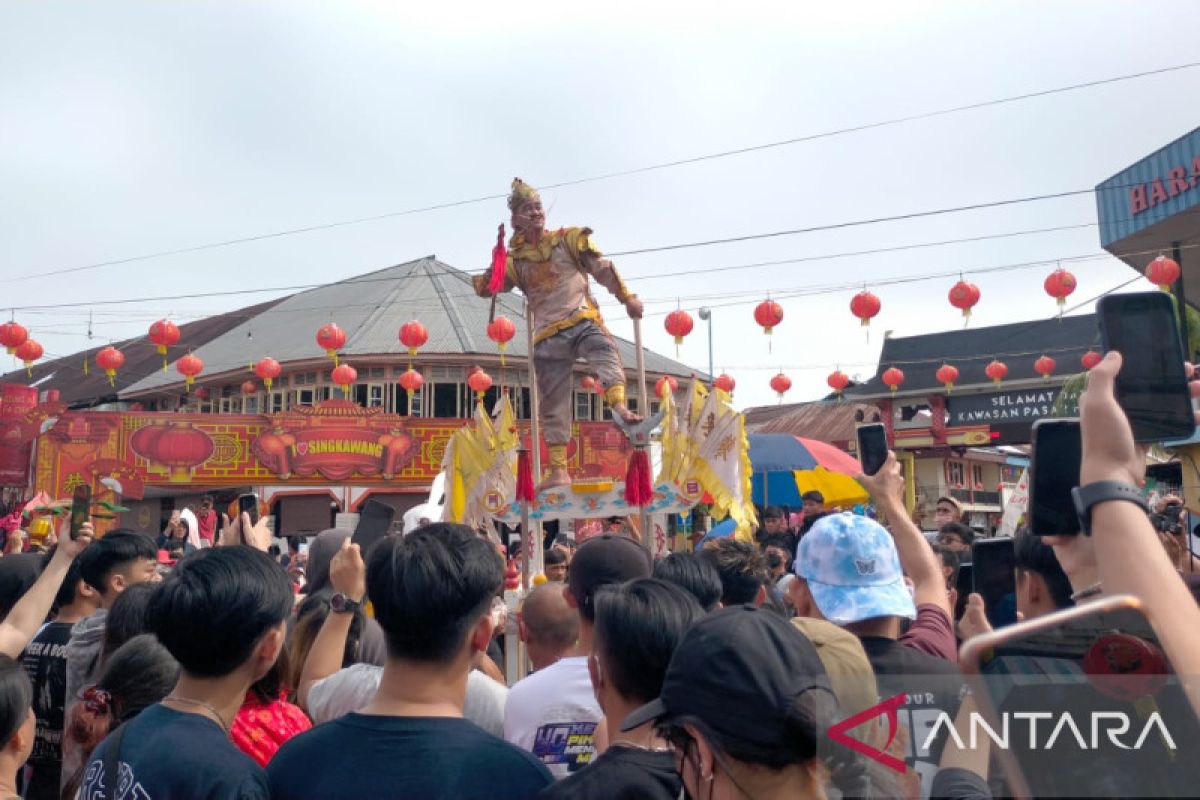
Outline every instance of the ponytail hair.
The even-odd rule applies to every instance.
[[[73,797],[82,780],[83,773],[94,750],[107,735],[147,707],[162,700],[171,690],[178,679],[179,664],[152,634],[142,634],[131,639],[116,650],[106,662],[99,682],[84,691],[79,702],[72,708],[64,727],[64,737],[77,745],[82,756],[80,767],[64,787],[63,797]]]
[[[6,655],[0,654],[0,745],[9,741],[27,719],[32,705],[33,694],[31,685],[25,669],[22,664]]]

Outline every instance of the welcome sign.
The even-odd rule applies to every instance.
[[[1051,416],[1051,411],[1060,392],[1060,387],[1040,387],[1036,388],[974,395],[953,395],[948,400],[948,412],[951,426],[993,424],[1031,423],[1038,419]],[[1068,414],[1072,414],[1074,410],[1068,409]]]

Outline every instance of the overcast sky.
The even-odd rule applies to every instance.
[[[1192,61],[1189,49],[1163,45],[1200,26],[1200,4],[1192,2],[898,2],[605,4],[330,2],[10,2],[0,14],[0,307],[331,282],[430,254],[462,269],[482,269],[506,210],[502,199],[53,277],[15,277],[231,239],[504,193],[513,175],[543,185]],[[1088,188],[1197,125],[1200,68],[1190,70],[547,191],[550,225],[590,225],[600,247],[610,253]],[[685,276],[670,273],[1096,222],[1094,199],[1084,195],[996,209],[615,259],[631,287],[648,301],[646,345],[673,355],[661,315],[671,308],[714,304],[715,368],[735,375],[741,406],[774,402],[768,379],[781,367],[795,382],[790,401],[820,397],[832,368],[870,375],[882,336],[959,329],[962,319],[945,299],[953,278],[878,288],[884,309],[867,338],[847,309],[852,290],[780,299],[786,313],[770,352],[751,311],[766,293],[1099,253],[1096,227],[923,249]],[[159,315],[183,320],[232,310],[285,291],[94,308],[94,344],[139,334]],[[972,326],[1044,318],[1056,308],[1040,288],[1049,266],[975,276],[983,295]],[[18,314],[53,356],[87,347],[87,307]],[[1107,257],[1072,264],[1084,300],[1133,277],[1129,268]],[[701,322],[680,353],[691,366],[707,368],[706,327]],[[613,331],[629,337],[631,324],[611,308]]]

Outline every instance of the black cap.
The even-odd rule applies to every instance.
[[[601,534],[587,539],[577,550],[571,561],[568,582],[569,589],[587,618],[592,619],[591,601],[596,589],[604,585],[624,583],[629,580],[650,577],[652,572],[652,560],[648,551],[641,544],[626,536],[611,534]]]
[[[807,738],[815,744],[819,724],[830,724],[833,720],[821,720],[821,709],[831,712],[836,707],[825,670],[813,644],[776,612],[750,605],[723,608],[706,616],[689,629],[675,651],[668,666],[660,697],[630,714],[621,725],[622,732],[663,717],[693,716],[703,720],[719,735],[768,747],[794,745],[798,725],[806,728]]]

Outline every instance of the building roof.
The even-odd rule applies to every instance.
[[[954,391],[992,388],[992,383],[985,373],[986,366],[996,357],[1008,366],[1005,385],[1040,382],[1044,379],[1034,370],[1034,362],[1042,355],[1048,355],[1056,361],[1058,380],[1081,371],[1080,357],[1090,349],[1099,347],[1099,334],[1095,314],[1086,314],[996,326],[973,328],[907,337],[888,338],[884,341],[876,374],[861,386],[848,388],[845,393],[848,399],[871,399],[894,396],[880,376],[893,365],[903,371],[905,379],[896,395],[903,397],[945,392],[945,388],[935,376],[942,363],[951,364],[960,371]]]
[[[497,347],[486,335],[491,300],[476,296],[469,274],[444,263],[433,255],[288,296],[193,350],[205,364],[202,378],[228,373],[244,375],[248,363],[268,355],[285,365],[289,362],[321,362],[324,357],[314,340],[320,326],[333,320],[346,332],[346,343],[340,352],[344,359],[353,364],[358,356],[406,356],[407,350],[398,340],[399,326],[416,318],[428,328],[429,338],[420,351],[423,356],[470,355],[497,356]],[[527,355],[525,317],[522,299],[509,293],[498,298],[496,311],[514,321],[517,333],[507,347],[508,358],[520,359]],[[181,377],[174,371],[150,373],[122,392],[122,396],[146,395],[183,383]],[[645,364],[647,372],[685,377],[697,374],[695,369],[646,349]],[[635,365],[635,350],[631,342],[614,337],[627,370]]]
[[[111,344],[105,343],[71,355],[36,363],[31,367],[32,378],[23,368],[0,376],[0,382],[25,383],[36,386],[41,390],[58,390],[62,401],[73,406],[89,406],[116,400],[118,392],[152,374],[162,375],[162,357],[144,336],[110,343],[123,352],[126,359],[116,378],[116,387],[111,386],[103,370],[95,366],[95,353]],[[179,325],[181,343],[171,351],[175,357],[185,354],[187,347],[199,347],[232,329],[248,317],[254,316],[281,301],[276,299],[217,316],[213,316]],[[83,374],[83,365],[86,361],[89,365],[88,375]]]
[[[858,422],[879,422],[879,410],[872,404],[839,401],[821,401],[793,405],[790,410],[759,425],[753,433],[783,433],[833,444],[843,445],[855,439],[855,432]]]

